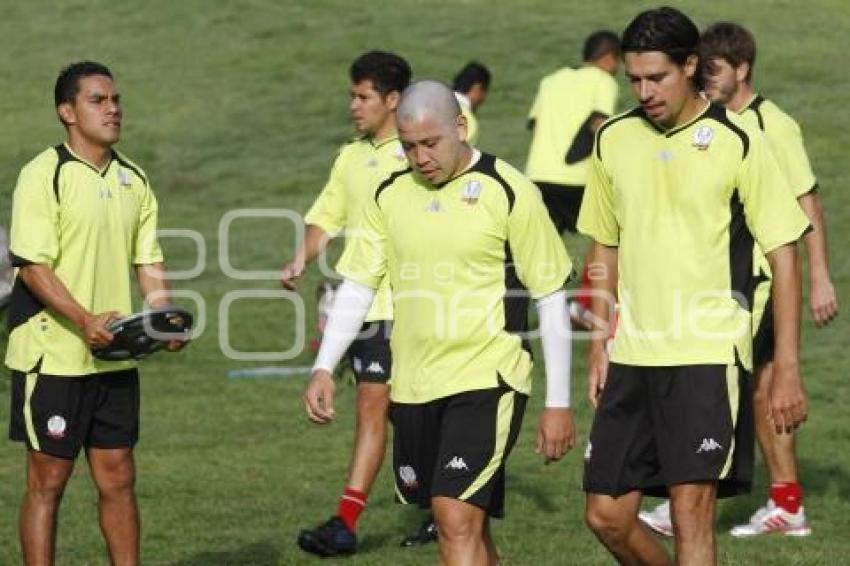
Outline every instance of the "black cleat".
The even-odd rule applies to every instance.
[[[326,522],[313,529],[303,530],[299,533],[297,542],[300,548],[305,551],[323,557],[330,557],[350,555],[356,553],[357,543],[356,534],[348,529],[344,523],[338,516],[334,516]]]
[[[424,545],[436,541],[438,537],[437,528],[432,515],[429,515],[425,522],[414,532],[405,538],[401,543],[401,547],[411,547]]]

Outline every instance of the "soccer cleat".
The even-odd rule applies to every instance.
[[[313,529],[303,530],[298,534],[298,546],[305,551],[323,557],[329,557],[350,555],[356,553],[357,543],[356,534],[348,529],[344,523],[337,515]]]
[[[641,521],[656,533],[665,536],[670,537],[674,536],[670,511],[670,501],[666,500],[650,511],[640,511],[638,516]]]
[[[419,528],[404,539],[401,543],[401,547],[410,547],[423,545],[437,540],[438,536],[437,529],[433,516],[429,516],[427,519]]]
[[[780,507],[776,506],[772,499],[769,499],[767,505],[757,510],[750,519],[749,523],[735,526],[731,529],[730,534],[735,537],[740,538],[750,537],[772,533],[781,533],[788,536],[804,537],[811,535],[811,529],[806,520],[803,505],[798,509],[797,513],[791,513]]]

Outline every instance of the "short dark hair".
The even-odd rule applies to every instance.
[[[79,80],[83,78],[91,76],[105,76],[111,79],[113,76],[109,69],[104,65],[96,62],[85,61],[70,64],[61,70],[55,84],[54,92],[55,104],[57,108],[60,104],[72,102],[80,90]]]
[[[637,15],[627,27],[623,33],[621,48],[624,53],[657,51],[665,53],[675,62],[680,65],[684,64],[690,55],[698,54],[700,35],[696,25],[682,12],[673,7],[663,7],[644,11]]]
[[[489,89],[491,78],[491,74],[487,67],[479,62],[475,61],[471,61],[464,66],[455,76],[453,80],[453,90],[462,93],[467,93],[476,83],[481,84],[485,90]]]
[[[387,52],[374,50],[362,54],[353,62],[350,68],[350,80],[355,84],[365,80],[370,80],[376,91],[385,96],[394,91],[401,93],[410,83],[411,75],[411,69],[408,63],[401,56]]]
[[[708,27],[701,36],[700,49],[700,58],[706,66],[712,58],[720,58],[725,60],[734,67],[738,67],[743,63],[748,63],[749,67],[746,82],[750,83],[756,59],[756,45],[755,40],[751,32],[741,25],[729,22],[718,22]]]
[[[637,15],[623,32],[621,47],[623,53],[656,51],[664,53],[677,65],[683,66],[691,55],[695,55],[699,60],[699,50],[700,36],[698,28],[684,13],[672,7],[665,6],[659,8],[647,10]],[[700,64],[692,80],[695,88],[701,89],[703,84]]]
[[[608,30],[599,30],[594,32],[586,38],[583,48],[583,60],[590,62],[595,61],[609,54],[619,58],[621,52],[619,36],[615,32]]]

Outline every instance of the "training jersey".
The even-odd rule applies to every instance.
[[[780,109],[776,104],[760,95],[754,95],[750,102],[738,113],[752,126],[757,128],[763,132],[774,155],[793,193],[799,198],[816,188],[817,183],[806,152],[800,127],[794,119]],[[770,292],[771,270],[767,259],[757,245],[755,249],[754,275],[758,278],[759,285],[756,291],[755,303],[757,307],[754,312],[760,321],[761,315],[761,307],[765,304]]]
[[[532,359],[519,334],[527,328],[528,297],[541,298],[562,288],[573,268],[561,238],[550,221],[537,187],[504,161],[482,153],[468,170],[445,183],[434,187],[410,169],[394,174],[380,185],[365,209],[361,234],[344,253],[336,268],[346,278],[374,289],[387,274],[390,280],[395,317],[391,341],[393,356],[391,399],[400,403],[424,403],[461,392],[498,387],[500,379],[522,393],[530,392]]]
[[[619,318],[611,359],[616,363],[645,366],[663,366],[736,363],[736,357],[749,368],[751,356],[752,256],[753,238],[766,253],[798,238],[810,226],[761,134],[737,115],[711,103],[690,122],[666,131],[654,124],[640,107],[611,119],[598,131],[591,171],[578,222],[578,229],[601,244],[618,248],[618,278]]]
[[[116,150],[102,171],[73,153],[67,145],[62,144],[41,153],[21,170],[13,196],[10,247],[13,263],[18,268],[31,264],[44,264],[50,268],[82,307],[95,314],[114,310],[125,316],[132,312],[130,271],[133,265],[144,265],[164,261],[157,239],[157,202],[144,172]],[[5,363],[12,370],[30,372],[40,363],[40,373],[53,375],[75,376],[114,371],[134,366],[134,362],[109,362],[93,358],[79,330],[68,320],[43,305],[17,276],[9,305],[8,324],[10,332]]]
[[[366,201],[373,195],[378,184],[393,172],[408,167],[408,162],[397,136],[393,135],[377,143],[367,136],[360,137],[351,141],[342,147],[334,162],[327,182],[305,217],[305,223],[318,226],[330,236],[335,236],[344,230],[349,231],[353,229]],[[389,281],[384,281],[379,287],[373,306],[367,314],[366,321],[389,320],[393,318]],[[347,236],[345,246],[351,242]]]
[[[594,119],[613,116],[618,95],[617,81],[608,73],[593,65],[586,65],[578,68],[563,68],[543,78],[540,84],[529,115],[529,120],[533,125],[532,138],[527,159],[526,174],[532,181],[573,186],[584,186],[586,182],[588,161],[593,146],[594,132],[590,126]]]
[[[465,118],[467,123],[467,142],[473,146],[477,146],[479,139],[479,127],[477,118],[473,111],[468,97],[461,93],[455,92],[455,96],[461,109],[462,114]]]

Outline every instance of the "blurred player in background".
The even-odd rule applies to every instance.
[[[398,55],[380,51],[370,51],[359,56],[350,67],[350,113],[355,128],[360,135],[342,147],[333,164],[327,183],[305,217],[306,233],[293,259],[283,266],[281,278],[284,288],[293,289],[306,268],[327,246],[329,239],[355,227],[364,205],[380,182],[390,174],[407,166],[406,158],[397,136],[395,112],[401,93],[411,79],[410,65]],[[391,358],[389,339],[393,315],[388,281],[382,281],[375,301],[365,320],[360,337],[352,345],[349,355],[357,383],[356,422],[354,445],[346,483],[335,514],[316,528],[300,531],[297,544],[305,551],[322,556],[353,554],[357,547],[356,531],[358,519],[365,507],[369,491],[380,468],[385,453]]]
[[[491,74],[487,67],[473,60],[463,67],[453,79],[453,89],[467,123],[467,140],[470,145],[477,146],[479,141],[479,126],[476,113],[486,100],[491,82]]]

